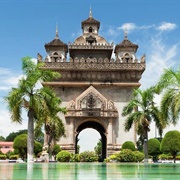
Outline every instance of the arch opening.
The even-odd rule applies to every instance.
[[[101,137],[98,131],[92,128],[87,128],[83,130],[79,133],[78,138],[78,142],[76,143],[80,146],[79,153],[86,151],[94,151],[94,148],[101,139]]]
[[[77,133],[76,137],[75,138],[75,153],[79,152],[78,151],[78,139],[79,141],[78,137],[81,131],[85,130],[83,129],[91,128],[97,131],[97,133],[98,131],[100,135],[100,139],[102,143],[101,156],[99,157],[99,161],[104,161],[105,157],[106,159],[107,149],[107,141],[106,132],[104,128],[100,123],[93,121],[89,121],[85,122],[80,125],[79,126],[76,131]],[[87,140],[88,142],[88,139]]]

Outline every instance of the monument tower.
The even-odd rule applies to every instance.
[[[121,115],[123,107],[127,104],[132,97],[133,88],[138,88],[140,85],[139,81],[143,72],[145,69],[145,59],[144,55],[139,61],[136,57],[136,52],[139,46],[133,43],[128,39],[126,31],[122,41],[114,47],[113,43],[109,43],[104,38],[99,35],[100,22],[93,18],[91,9],[87,20],[81,21],[82,35],[76,39],[73,43],[65,44],[59,39],[57,27],[56,30],[56,37],[49,43],[45,44],[47,55],[44,68],[58,71],[62,75],[60,79],[52,82],[44,82],[43,85],[52,86],[62,101],[62,106],[67,108],[67,115],[60,115],[65,125],[66,131],[66,137],[62,137],[58,143],[62,149],[75,153],[77,152],[77,148],[78,136],[81,131],[87,128],[92,128],[96,130],[100,133],[102,142],[102,157],[103,159],[115,152],[120,150],[121,145],[126,141],[131,141],[136,142],[136,133],[134,129],[127,132],[124,131],[124,119]],[[112,60],[113,49],[116,58]],[[70,58],[67,60],[67,53],[69,53]]]

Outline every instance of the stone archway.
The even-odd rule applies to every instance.
[[[101,137],[102,144],[102,148],[101,153],[102,154],[100,159],[99,160],[99,161],[103,161],[106,157],[107,153],[107,141],[106,130],[103,126],[102,124],[101,124],[97,121],[93,119],[88,119],[90,120],[87,120],[82,123],[78,126],[76,130],[75,143],[75,153],[77,153],[77,149],[78,137],[81,131],[87,128],[91,128],[97,130],[99,133]]]
[[[79,133],[84,129],[89,127],[95,129],[100,133],[103,143],[102,159],[103,159],[110,155],[113,143],[115,142],[115,136],[113,136],[113,126],[115,126],[118,115],[118,112],[116,107],[115,106],[113,101],[109,100],[102,95],[99,91],[92,86],[91,86],[74,99],[71,99],[68,103],[67,109],[67,113],[65,116],[66,125],[67,133],[66,139],[62,145],[61,144],[62,149],[66,149],[72,152],[76,152],[77,144],[77,138]]]

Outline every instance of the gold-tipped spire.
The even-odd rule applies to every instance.
[[[59,39],[58,32],[58,24],[56,22],[56,34],[55,39]]]
[[[90,5],[90,10],[89,15],[90,19],[92,16],[92,10]]]

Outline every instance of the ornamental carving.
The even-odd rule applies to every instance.
[[[67,110],[68,111],[66,115],[66,117],[118,117],[118,112],[115,106],[114,105],[113,101],[109,101],[100,93],[92,86],[91,86],[86,90],[81,94],[81,95],[77,97],[75,101],[73,100],[72,100],[68,103]]]

